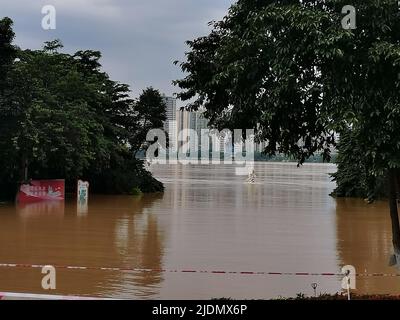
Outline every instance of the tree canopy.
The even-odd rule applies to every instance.
[[[167,117],[166,114],[166,106],[163,98],[159,91],[151,87],[144,90],[137,101],[133,104],[133,112],[134,116],[132,126],[128,127],[130,128],[128,140],[135,154],[141,150],[145,151],[148,146],[148,142],[146,142],[146,137],[148,132],[153,129],[162,128]]]

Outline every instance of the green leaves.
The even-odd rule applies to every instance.
[[[131,112],[133,116],[127,123],[128,139],[131,149],[135,155],[140,150],[144,150],[147,146],[146,137],[149,130],[162,128],[163,124],[166,119],[166,105],[160,92],[152,87],[144,89],[138,100],[133,103]]]
[[[14,39],[15,35],[12,29],[13,21],[9,18],[3,18],[0,22],[0,81],[4,81],[7,71],[14,59],[15,59],[16,49],[12,43]]]
[[[29,168],[29,178],[66,178],[68,182],[74,185],[78,177],[95,178],[94,189],[100,190],[100,185],[108,183],[106,179],[125,182],[119,186],[113,185],[114,190],[107,188],[107,192],[128,192],[140,184],[144,190],[140,176],[145,177],[142,172],[142,164],[134,159],[134,146],[143,144],[149,125],[161,126],[165,116],[165,109],[160,94],[156,90],[148,89],[138,103],[131,99],[129,86],[112,80],[101,69],[100,59],[102,54],[97,51],[79,51],[72,55],[60,52],[63,46],[59,40],[46,42],[42,50],[18,50],[12,46],[13,33],[11,27],[12,21],[4,18],[0,23],[0,67],[5,73],[0,73],[4,80],[0,86],[0,193],[23,178],[23,168],[27,161]],[[120,174],[126,175],[124,179],[115,176]]]

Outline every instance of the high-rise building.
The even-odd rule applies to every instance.
[[[200,151],[202,147],[202,130],[207,129],[208,129],[208,120],[204,117],[204,113],[202,111],[198,111],[196,112],[191,112],[190,114],[190,118],[189,129],[193,130],[193,135],[195,131],[196,132],[198,148]],[[193,144],[195,140],[192,137],[191,142],[191,144]]]
[[[198,112],[191,112],[190,115],[190,129],[192,129],[200,133],[201,130],[203,129],[207,129],[208,127],[208,120],[204,117],[204,113],[200,111],[196,111]]]
[[[190,126],[191,112],[190,112],[186,110],[182,109],[183,110],[179,110],[177,114],[177,134],[178,134],[184,130],[190,129]],[[181,141],[180,145],[184,142],[186,141],[185,139],[185,141]],[[180,137],[180,140],[182,140],[183,137]]]
[[[177,125],[178,143],[178,147],[181,154],[193,153],[188,150],[200,150],[201,146],[201,130],[208,128],[208,120],[204,116],[202,112],[193,112],[183,109],[178,111],[177,112]],[[196,152],[192,156],[197,157]],[[196,146],[196,140],[197,142],[197,149]]]
[[[176,98],[170,97],[168,97],[164,95],[163,98],[164,102],[166,106],[166,120],[164,123],[164,130],[168,133],[170,142],[170,148],[172,147],[176,147],[177,145],[177,103]]]

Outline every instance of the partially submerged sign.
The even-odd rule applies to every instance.
[[[17,196],[17,201],[21,203],[27,203],[45,201],[65,201],[65,180],[31,180],[30,182],[21,185]]]
[[[88,209],[89,186],[89,182],[80,180],[78,180],[77,193],[77,194],[78,214],[83,214],[87,213]]]

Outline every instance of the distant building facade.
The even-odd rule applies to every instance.
[[[165,132],[167,132],[169,136],[170,146],[172,147],[176,147],[177,145],[177,102],[176,98],[170,97],[168,97],[164,95],[163,98],[164,102],[166,106],[166,120],[164,123],[164,128]]]

